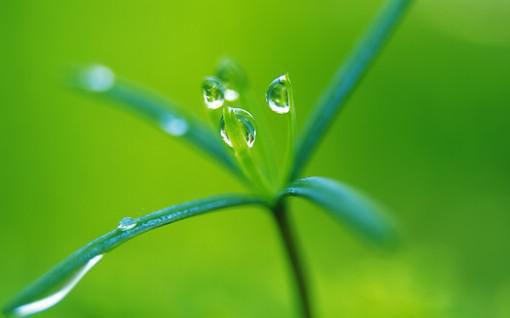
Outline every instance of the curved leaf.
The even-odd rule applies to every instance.
[[[18,294],[4,309],[4,313],[11,313],[21,306],[37,301],[40,297],[53,289],[74,273],[78,271],[90,261],[135,237],[159,227],[184,219],[211,211],[229,207],[244,205],[268,205],[265,201],[255,197],[239,195],[224,195],[193,201],[178,205],[168,207],[141,217],[134,220],[137,225],[126,230],[116,229],[107,233],[86,245],[71,255],[34,283]]]
[[[411,1],[412,0],[389,0],[388,4],[347,61],[337,72],[333,78],[329,88],[324,93],[321,99],[315,108],[305,128],[298,141],[296,152],[296,157],[293,169],[292,176],[297,177],[334,119],[336,115],[345,103],[358,84],[372,62],[395,27]]]
[[[352,188],[342,183],[321,177],[308,177],[296,181],[286,189],[284,194],[292,196],[296,196],[305,198],[316,203],[324,208],[343,223],[372,240],[379,243],[388,243],[393,237],[393,231],[392,227],[386,218],[382,215],[382,209],[377,205]]]
[[[113,73],[105,73],[112,75],[111,82],[103,87],[97,85],[105,84],[101,82],[104,72],[111,72],[107,67],[95,65],[82,70],[74,80],[73,84],[83,91],[92,92],[100,96],[119,103],[126,109],[144,117],[170,136],[181,138],[189,142],[206,153],[210,155],[229,169],[239,175],[239,170],[228,152],[217,136],[217,133],[211,131],[207,126],[180,107],[169,101],[125,82],[113,79]]]

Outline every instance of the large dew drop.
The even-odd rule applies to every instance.
[[[46,310],[54,306],[64,299],[86,274],[89,271],[102,259],[103,255],[97,255],[89,260],[85,265],[81,268],[63,285],[63,287],[48,296],[20,306],[14,309],[12,313],[18,317],[27,317]]]
[[[251,114],[247,111],[243,109],[239,108],[230,108],[229,111],[231,111],[236,119],[240,122],[243,128],[242,133],[248,147],[252,148],[256,139],[256,131],[255,120]],[[225,121],[223,117],[220,120],[220,134],[223,140],[228,146],[233,147],[231,139],[228,135],[225,125]]]
[[[204,81],[202,87],[203,96],[206,106],[210,109],[217,109],[221,107],[224,103],[225,95],[225,91],[222,82],[218,78],[214,77],[207,77]]]
[[[275,79],[269,86],[266,93],[266,100],[268,103],[271,110],[279,114],[284,114],[290,112],[291,102],[291,89],[290,81],[286,73]]]
[[[115,76],[112,70],[106,66],[100,65],[92,65],[84,70],[81,74],[80,79],[81,83],[85,89],[95,92],[103,92],[107,91],[112,88],[115,82]]]

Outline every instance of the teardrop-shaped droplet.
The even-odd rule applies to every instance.
[[[279,114],[284,114],[290,112],[291,102],[291,86],[290,81],[286,73],[275,79],[269,86],[266,93],[266,100],[268,103],[271,110]]]
[[[206,105],[209,109],[217,109],[221,107],[224,103],[225,95],[225,91],[222,82],[218,78],[214,77],[209,77],[204,80],[202,86],[202,90],[204,101]]]
[[[256,139],[256,131],[255,120],[253,116],[247,111],[243,109],[239,108],[230,108],[229,111],[233,114],[235,119],[241,123],[242,127],[242,133],[248,147],[252,148]],[[232,141],[227,132],[225,125],[225,121],[223,115],[220,120],[220,134],[223,140],[228,146],[233,147]]]
[[[134,228],[137,224],[137,220],[130,217],[125,217],[121,219],[118,225],[118,229],[122,231],[126,231]]]
[[[88,262],[69,278],[61,288],[47,296],[17,307],[13,309],[11,313],[18,317],[27,317],[46,310],[54,306],[64,299],[86,274],[89,271],[102,259],[103,255],[97,255],[89,260]]]
[[[246,76],[243,69],[235,62],[229,59],[225,59],[220,62],[216,74],[219,79],[223,85],[224,89],[224,96],[225,100],[229,101],[233,101],[237,100],[244,89],[245,89],[247,82]]]
[[[81,74],[80,79],[81,83],[85,89],[95,92],[103,92],[107,91],[112,88],[115,82],[115,75],[111,69],[103,65],[92,65],[85,69]]]

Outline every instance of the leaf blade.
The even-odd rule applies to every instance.
[[[140,115],[168,135],[181,138],[185,140],[212,157],[217,161],[239,176],[239,170],[234,161],[215,133],[204,124],[182,108],[163,98],[126,82],[118,79],[112,82],[108,89],[100,90],[96,90],[90,89],[89,81],[82,79],[86,79],[88,70],[86,69],[78,73],[78,75],[73,81],[73,86],[85,92],[93,94],[117,103],[130,112]]]
[[[41,295],[47,292],[63,281],[67,277],[84,265],[93,258],[110,251],[129,240],[154,229],[181,220],[219,209],[245,205],[258,205],[267,206],[267,202],[257,197],[242,195],[222,195],[199,200],[196,200],[162,209],[138,218],[136,227],[129,230],[123,231],[116,229],[105,234],[87,244],[72,254],[32,284],[23,290],[8,304],[4,308],[4,313],[8,314],[12,313],[15,309],[21,306],[34,301]]]
[[[319,177],[308,177],[296,181],[286,189],[285,195],[294,196],[305,198],[317,204],[322,207],[343,223],[345,223],[358,232],[362,234],[367,238],[377,243],[389,243],[394,237],[393,225],[383,216],[382,209],[376,204],[352,188],[340,182],[325,178]]]
[[[295,155],[296,157],[292,173],[293,179],[299,175],[325,133],[331,125],[334,118],[348,99],[350,95],[355,89],[372,62],[378,54],[412,0],[389,0],[387,5],[383,10],[347,61],[342,65],[334,76],[329,87],[324,93],[318,103],[298,140]]]

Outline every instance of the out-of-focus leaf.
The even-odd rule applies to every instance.
[[[299,139],[296,150],[296,158],[294,164],[292,175],[294,178],[299,175],[325,133],[330,126],[336,115],[345,103],[358,84],[372,62],[378,54],[387,39],[395,27],[411,1],[412,0],[389,0],[387,5],[360,43],[351,56],[340,68],[337,73],[333,78],[329,88],[325,92],[319,102],[316,106]]]
[[[320,177],[308,177],[296,181],[287,188],[285,192],[286,195],[302,197],[316,203],[321,206],[338,220],[355,230],[367,238],[378,243],[386,244],[391,242],[394,237],[394,231],[388,220],[383,214],[382,209],[376,204],[352,188],[339,182]]]
[[[99,65],[94,65],[80,71],[76,77],[72,80],[73,85],[81,90],[93,93],[117,103],[125,109],[143,117],[163,131],[168,135],[186,140],[212,157],[232,171],[239,175],[239,171],[233,160],[219,139],[217,132],[213,132],[204,124],[182,108],[167,100],[120,80],[116,79],[111,71],[107,67]]]

